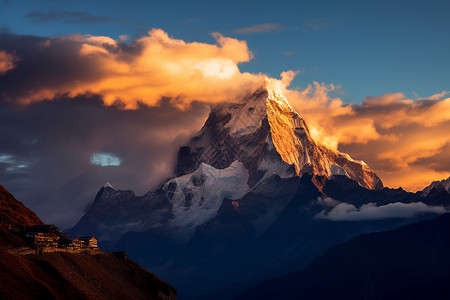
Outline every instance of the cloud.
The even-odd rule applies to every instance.
[[[323,206],[330,207],[335,207],[341,203],[341,202],[334,199],[330,197],[322,198],[324,197],[318,197],[317,199],[317,203]]]
[[[450,93],[450,91],[447,91],[443,90],[442,92],[434,94],[434,95],[424,98],[419,98],[416,100],[438,100],[442,98],[446,95]]]
[[[402,203],[398,202],[380,206],[378,206],[374,203],[365,204],[358,208],[351,204],[341,202],[334,207],[329,211],[323,210],[314,217],[321,219],[326,219],[334,221],[349,221],[372,220],[376,220],[392,218],[409,218],[420,214],[429,213],[442,214],[448,211],[444,207],[436,206],[429,206],[421,202],[411,203]]]
[[[305,20],[304,25],[308,30],[318,31],[326,28],[329,27],[330,23],[329,20],[328,20],[324,18],[315,18],[313,19]]]
[[[450,168],[450,142],[447,142],[446,144],[439,148],[435,151],[433,151],[431,155],[427,156],[421,157],[412,162],[412,165],[417,166],[423,166],[429,169],[434,170],[438,172],[449,172]]]
[[[21,201],[34,210],[46,223],[55,223],[62,227],[73,225],[83,214],[85,208],[91,204],[98,190],[108,181],[117,189],[130,189],[139,195],[158,187],[162,180],[173,173],[177,151],[204,123],[209,111],[206,105],[194,102],[189,109],[182,111],[172,106],[169,99],[163,99],[158,106],[150,107],[143,105],[135,110],[123,110],[120,105],[105,106],[100,96],[90,95],[74,97],[60,97],[52,101],[36,102],[24,107],[19,107],[6,102],[0,102],[0,138],[5,142],[0,143],[0,173],[1,183]]]
[[[281,24],[275,23],[264,23],[262,24],[254,25],[249,27],[241,28],[236,29],[232,31],[232,33],[239,34],[248,34],[264,32],[269,32],[281,30],[283,28]]]
[[[53,10],[48,12],[40,11],[33,11],[25,15],[25,17],[36,23],[52,22],[56,21],[66,23],[92,23],[107,22],[114,21],[114,19],[107,17],[93,16],[85,12],[75,11]]]
[[[288,89],[290,80],[281,80],[283,92],[292,106],[307,122],[311,133],[315,140],[328,147],[350,154],[353,158],[365,161],[381,178],[386,186],[393,187],[402,187],[411,191],[421,190],[433,180],[439,180],[450,176],[450,167],[446,145],[450,144],[450,98],[446,98],[446,91],[428,97],[424,100],[407,98],[403,93],[389,93],[378,96],[366,97],[361,104],[348,104],[341,100],[340,86],[315,82],[302,89]]]
[[[82,94],[91,93],[101,95],[105,105],[111,105],[120,101],[126,108],[137,108],[140,102],[149,105],[157,105],[162,97],[169,97],[178,107],[187,107],[192,101],[215,102],[227,101],[261,86],[264,76],[239,72],[238,64],[250,61],[253,56],[245,41],[230,38],[213,32],[216,44],[210,44],[194,42],[190,43],[171,37],[161,29],[152,29],[147,35],[128,44],[103,36],[77,35],[47,38],[28,36],[4,35],[0,37],[0,47],[7,47],[15,49],[25,63],[21,64],[14,76],[7,77],[2,94],[5,99],[22,103],[30,103],[54,98],[58,95],[66,94],[71,97]]]
[[[107,153],[103,153],[99,152],[101,153],[95,153],[92,155],[90,160],[92,164],[97,165],[104,166],[102,167],[109,166],[120,166],[121,162],[121,159],[113,154]]]
[[[7,51],[0,50],[0,75],[6,74],[9,71],[15,68],[16,66],[16,64],[15,63],[19,61],[19,58],[15,55],[11,53],[5,52]]]

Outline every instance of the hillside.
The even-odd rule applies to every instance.
[[[0,283],[1,299],[165,299],[176,299],[176,291],[168,284],[159,280],[156,276],[142,268],[131,260],[125,260],[107,253],[95,255],[60,253],[50,253],[42,255],[30,255],[22,256],[0,252]]]
[[[34,212],[29,209],[20,202],[14,198],[14,196],[7,191],[6,188],[0,185],[0,248],[11,247],[24,246],[25,244],[24,240],[19,234],[20,231],[27,227],[44,224]]]
[[[324,255],[318,258],[305,269],[264,283],[243,293],[235,299],[380,299],[449,299],[450,291],[448,280],[450,273],[450,214],[445,214],[433,220],[421,222],[399,228],[395,230],[385,232],[365,234],[332,248]]]
[[[23,232],[27,227],[44,224],[36,215],[13,197],[4,187],[0,185],[0,295],[0,299],[156,299],[169,300],[176,299],[177,293],[175,289],[123,255],[116,255],[109,253],[98,252],[94,255],[87,254],[55,253],[47,253],[40,255],[18,255],[7,252],[12,248],[24,246],[26,242],[22,236]]]

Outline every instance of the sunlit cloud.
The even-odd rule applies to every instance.
[[[442,98],[450,93],[450,91],[447,91],[443,90],[442,92],[434,94],[428,97],[424,98],[417,97],[419,98],[416,100],[438,100]]]
[[[402,93],[390,93],[374,97],[366,97],[361,104],[347,104],[338,97],[340,86],[315,82],[302,89],[289,89],[289,85],[296,73],[290,72],[284,72],[280,81],[284,87],[284,93],[292,106],[308,123],[312,136],[320,143],[332,149],[337,149],[350,154],[353,158],[364,160],[381,178],[386,186],[393,187],[402,187],[411,191],[421,190],[433,180],[439,180],[450,176],[450,165],[448,157],[448,146],[450,142],[450,98],[446,98],[446,91],[421,99],[409,99]]]
[[[0,50],[0,75],[6,74],[9,71],[15,68],[16,66],[16,62],[20,61],[19,60],[19,58],[15,55],[11,53],[5,52],[7,51]]]
[[[248,92],[261,85],[264,76],[239,72],[238,64],[250,61],[253,56],[246,42],[224,36],[219,33],[213,33],[216,44],[188,42],[170,37],[167,33],[160,29],[153,29],[146,35],[127,45],[111,38],[102,36],[76,35],[50,38],[40,42],[42,54],[48,53],[49,56],[58,51],[58,55],[52,57],[54,69],[42,62],[41,68],[52,77],[55,73],[68,72],[65,76],[55,81],[48,80],[39,85],[23,85],[21,90],[6,89],[2,95],[11,101],[26,103],[50,99],[63,93],[72,97],[81,94],[92,93],[101,95],[106,105],[110,105],[120,102],[128,109],[137,108],[140,103],[155,105],[164,97],[172,98],[174,104],[180,107],[187,107],[192,101],[213,102],[228,101]]]

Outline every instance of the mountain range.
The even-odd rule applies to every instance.
[[[101,188],[91,206],[71,232],[82,235],[89,233],[99,237],[104,248],[113,249],[125,249],[131,257],[177,287],[181,299],[195,299],[222,291],[215,299],[229,299],[258,282],[302,269],[332,246],[364,233],[388,230],[434,217],[447,211],[450,206],[450,193],[438,182],[421,192],[413,193],[384,187],[380,179],[368,165],[341,152],[327,148],[312,138],[305,120],[291,108],[286,98],[275,88],[269,84],[232,103],[220,104],[213,107],[202,129],[184,146],[179,149],[173,177],[161,182],[160,187],[138,197],[131,191],[116,190],[109,184]]]

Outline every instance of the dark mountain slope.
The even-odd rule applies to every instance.
[[[20,202],[1,185],[0,186],[0,248],[11,247],[24,246],[25,242],[19,233],[22,230],[27,227],[44,224],[35,213],[26,207]]]
[[[132,261],[124,258],[117,257],[109,253],[99,253],[95,255],[84,253],[77,254],[65,253],[47,253],[40,255],[18,255],[10,253],[8,249],[26,245],[25,241],[22,236],[24,229],[30,226],[44,224],[36,215],[13,197],[4,187],[0,185],[0,236],[1,240],[0,257],[0,299],[140,299],[176,299],[176,290]]]
[[[450,289],[447,280],[450,276],[450,214],[445,214],[433,220],[421,222],[399,228],[391,231],[366,234],[334,247],[318,258],[305,269],[267,282],[243,293],[234,299],[450,299]]]
[[[50,253],[38,256],[34,255],[20,256],[1,251],[0,268],[0,299],[176,299],[176,290],[149,272],[143,269],[130,260],[125,260],[106,253],[95,255],[60,253]]]

